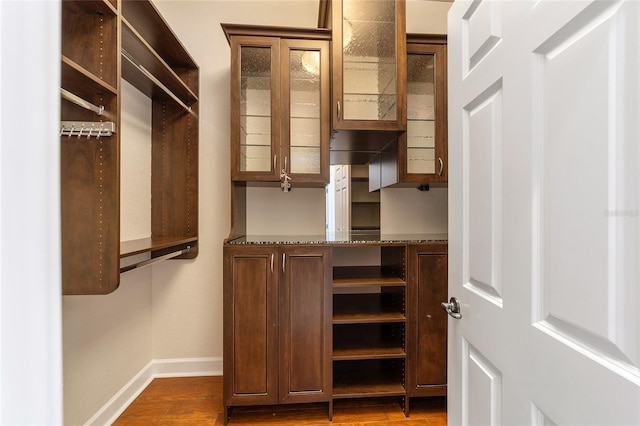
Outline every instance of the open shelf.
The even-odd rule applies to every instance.
[[[197,102],[198,98],[195,94],[175,72],[127,22],[123,20],[122,31],[122,50],[126,52],[135,60],[135,64],[125,58],[122,62],[122,70],[123,78],[150,97],[167,96],[164,90],[157,84],[144,74],[143,69],[147,71],[187,106]]]
[[[403,345],[403,339],[405,332],[403,323],[374,323],[376,324],[338,325],[334,325],[333,330],[333,361],[399,358],[404,358],[406,355]]]
[[[349,287],[372,286],[405,286],[407,282],[403,279],[393,275],[393,272],[380,266],[350,266],[346,267],[334,267],[333,287]]]
[[[402,396],[406,395],[406,391],[401,379],[403,375],[398,373],[404,368],[404,359],[396,360],[378,360],[356,361],[334,361],[333,368],[334,377],[333,384],[333,399],[395,396]]]
[[[118,18],[116,10],[107,2],[98,0],[88,1],[71,1],[67,0],[62,2],[62,28],[61,41],[62,55],[75,64],[82,64],[82,68],[98,79],[113,87],[118,85],[117,62],[110,60],[117,55],[117,22]]]
[[[186,245],[197,241],[197,237],[151,237],[120,242],[120,259],[138,254]]]
[[[333,324],[359,324],[372,323],[395,322],[405,322],[406,318],[403,312],[403,307],[391,299],[388,293],[376,293],[372,294],[334,294],[334,305]]]
[[[151,48],[187,87],[193,94],[198,93],[198,79],[193,77],[193,69],[199,68],[196,63],[152,3],[145,1],[122,1],[122,13],[123,19],[130,27],[135,29],[140,38]]]

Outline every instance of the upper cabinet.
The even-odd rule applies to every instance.
[[[405,2],[393,0],[334,0],[331,4],[332,9],[333,53],[333,120],[335,129],[390,130],[405,130],[406,124],[404,77],[406,70],[405,45],[406,41],[405,28]]]
[[[407,131],[398,139],[398,180],[402,183],[432,183],[447,182],[447,131],[446,36],[411,35],[407,38]]]
[[[63,0],[61,4],[62,33],[61,38],[61,119],[60,142],[61,180],[62,280],[64,294],[107,294],[118,288],[121,273],[157,260],[173,257],[192,258],[197,255],[198,219],[198,99],[199,71],[198,67],[151,2],[130,0]],[[151,222],[150,237],[122,242],[120,235],[120,161],[121,145],[132,142],[121,138],[121,79],[126,80],[150,98],[152,106],[151,177]],[[147,252],[149,260],[121,267],[121,259]]]
[[[378,151],[406,130],[406,23],[405,0],[333,0],[323,4],[331,9],[332,49],[332,125],[335,132],[332,143],[332,165],[347,162],[351,164],[365,164],[369,158],[367,152]]]
[[[396,142],[388,145],[369,161],[370,191],[389,186],[409,186],[424,187],[431,184],[443,184],[447,182],[447,93],[446,68],[447,58],[446,35],[407,34],[407,77],[406,81],[407,101],[407,131],[399,136]]]
[[[231,177],[233,181],[264,181],[279,182],[284,191],[295,185],[323,184],[329,181],[329,142],[330,130],[329,107],[329,48],[330,32],[323,30],[299,30],[286,28],[223,24],[223,28],[231,45]]]

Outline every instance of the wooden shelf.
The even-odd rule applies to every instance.
[[[124,241],[120,243],[120,258],[123,258],[147,252],[182,246],[192,243],[197,241],[197,237],[151,237],[136,240]]]
[[[334,361],[333,399],[356,398],[378,397],[389,396],[402,396],[406,395],[406,391],[401,379],[402,375],[397,373],[403,370],[404,363],[404,359],[394,360],[386,359],[382,360],[352,361]]]
[[[373,286],[406,286],[405,280],[390,273],[386,269],[379,266],[350,266],[346,267],[334,267],[333,274],[333,287],[350,287]]]
[[[182,68],[189,69],[198,68],[197,64],[192,58],[156,8],[151,2],[139,1],[122,1],[122,17],[134,28],[135,28],[142,38],[147,41],[150,47],[158,53],[171,68],[179,74]],[[196,91],[198,86],[195,86],[190,89]]]
[[[118,16],[117,12],[110,3],[98,0],[86,1],[71,1],[67,0],[62,2],[62,20],[61,51],[62,55],[74,63],[79,64],[90,73],[113,87],[117,85],[118,79],[116,62],[111,60],[117,54],[117,24]],[[97,54],[99,45],[99,54]]]
[[[333,361],[350,360],[379,359],[396,358],[402,358],[406,357],[405,351],[400,347],[398,347],[393,344],[389,344],[389,346],[369,347],[366,346],[362,347],[355,344],[347,347],[336,348],[334,345],[333,356]]]
[[[190,105],[198,101],[198,97],[194,93],[174,71],[155,51],[140,35],[136,30],[131,27],[129,23],[123,20],[122,31],[122,49],[127,52],[145,69],[150,73],[178,98],[185,104]],[[140,71],[141,70],[126,59],[122,61],[122,77],[148,96],[154,98],[159,97],[167,97],[163,90]]]
[[[93,86],[93,92],[95,93],[107,91],[113,95],[117,95],[117,89],[112,85],[99,78],[71,59],[63,55],[61,60],[62,62],[61,79],[65,86],[74,87]]]
[[[386,303],[384,299],[385,294],[342,294],[334,295],[334,303],[333,324],[360,324],[373,323],[396,322],[405,322],[406,318],[400,307],[394,306],[390,303]]]
[[[347,381],[343,383],[339,381],[334,381],[333,388],[333,398],[336,399],[359,398],[376,397],[395,396],[404,396],[406,393],[405,389],[401,383],[398,383],[392,379],[389,379],[385,381],[377,381],[373,379],[369,381],[355,383]]]
[[[406,355],[404,348],[403,338],[405,334],[405,323],[369,323],[367,324],[342,324],[334,325],[333,330],[333,360],[360,360],[371,359],[404,358]]]

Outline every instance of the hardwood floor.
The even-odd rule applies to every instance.
[[[342,400],[334,402],[333,422],[328,421],[327,414],[328,404],[313,404],[267,407],[235,407],[230,425],[264,425],[293,426],[301,425],[370,426],[396,425],[401,426],[417,425],[432,426],[447,426],[446,399],[442,397],[421,399],[411,399],[410,417],[405,417],[398,403],[391,400]],[[224,424],[222,398],[222,376],[209,377],[171,378],[154,379],[113,424],[117,426],[144,425],[211,425],[220,426]]]

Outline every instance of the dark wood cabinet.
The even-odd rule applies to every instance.
[[[392,186],[415,186],[435,184],[446,184],[448,179],[447,154],[447,57],[446,35],[407,34],[407,77],[406,81],[407,101],[407,131],[399,136],[396,142],[387,146],[369,162],[371,190]]]
[[[332,111],[333,129],[338,130],[387,130],[404,131],[406,127],[406,94],[405,90],[406,58],[405,48],[406,38],[406,6],[404,0],[331,0],[333,104]]]
[[[222,24],[231,48],[231,181],[282,181],[285,172],[293,185],[325,184],[329,179],[329,144],[330,130],[329,107],[329,50],[330,32],[319,30]]]
[[[408,295],[408,323],[407,344],[409,348],[407,355],[407,392],[410,397],[446,395],[447,383],[447,329],[448,317],[440,304],[448,299],[447,244],[408,244],[408,253],[409,288]]]
[[[61,84],[61,119],[60,142],[61,181],[62,283],[64,294],[108,294],[118,287],[121,272],[132,269],[135,265],[121,268],[120,259],[142,253],[150,253],[150,257],[157,259],[173,254],[180,258],[194,258],[197,254],[198,220],[198,104],[199,68],[150,1],[64,0],[61,4],[62,33]],[[132,241],[120,241],[120,161],[121,145],[129,142],[121,139],[121,82],[123,78],[152,100],[152,127],[151,228],[149,237]]]
[[[446,35],[426,35],[408,34],[407,42],[407,132],[398,138],[398,182],[403,183],[438,183],[447,182],[447,66]]]
[[[292,403],[328,402],[331,419],[334,399],[393,397],[398,399],[408,416],[410,398],[446,395],[447,315],[439,306],[447,297],[447,243],[374,243],[351,244],[225,244],[224,252],[224,403],[227,421],[234,406],[268,405]]]
[[[331,248],[323,246],[296,246],[291,247],[263,246],[224,246],[224,403],[227,421],[230,417],[232,407],[246,405],[268,405],[282,403],[328,402],[331,398],[331,344],[332,340],[331,319],[332,304],[331,293]]]

